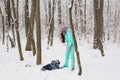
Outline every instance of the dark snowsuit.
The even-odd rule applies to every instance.
[[[51,63],[48,64],[42,67],[41,71],[42,69],[42,71],[47,70],[59,69],[59,64],[61,63],[58,63],[54,60],[52,60]]]

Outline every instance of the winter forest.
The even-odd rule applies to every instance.
[[[120,63],[119,61],[120,51],[120,0],[0,0],[0,80],[38,80],[120,80]],[[74,42],[75,66],[75,70],[71,71],[69,67],[56,70],[48,71],[41,71],[41,67],[51,62],[51,60],[58,59],[60,60],[60,66],[63,66],[66,48],[66,44],[61,42],[58,27],[59,29],[59,25],[66,26],[70,28]]]

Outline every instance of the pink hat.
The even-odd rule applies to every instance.
[[[61,25],[59,25],[58,29],[60,34],[61,33],[63,32],[63,34],[65,34],[67,29],[69,28],[67,27],[65,27]]]

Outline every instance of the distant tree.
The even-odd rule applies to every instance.
[[[36,40],[37,44],[36,43],[37,47],[37,59],[36,63],[37,65],[41,64],[42,60],[42,56],[41,58],[42,54],[42,53],[41,49],[42,51],[41,46],[41,27],[40,14],[40,0],[36,0],[36,34],[37,40],[36,38],[37,42]]]
[[[62,23],[61,18],[61,0],[58,0],[58,24],[61,24]]]
[[[26,2],[25,7],[25,19],[26,29],[29,29],[25,31],[28,31],[26,32],[27,36],[26,34],[27,38],[27,41],[25,49],[27,51],[31,51],[31,47],[33,51],[33,55],[35,55],[36,51],[34,38],[33,34],[34,26],[34,20],[35,12],[36,8],[35,10],[36,4],[36,0],[33,1],[33,0],[32,1],[32,5],[31,8],[32,6],[31,11],[30,18],[29,15],[28,2],[28,0],[25,0],[25,4]]]
[[[86,0],[84,0],[84,33],[86,39]]]
[[[4,0],[5,8],[5,14],[6,12],[5,20],[7,31],[6,30],[7,34],[7,51],[9,51],[9,43],[8,45],[9,41],[8,43],[9,40],[11,44],[11,47],[15,47],[15,43],[12,36],[14,36],[9,34],[11,29],[12,29],[11,26],[11,13],[10,0]]]
[[[70,22],[70,26],[72,31],[72,35],[74,40],[75,51],[76,53],[78,66],[79,70],[78,75],[82,75],[82,68],[80,60],[80,56],[77,45],[77,41],[75,35],[73,23],[72,16],[72,10],[73,4],[73,0],[71,2],[71,6],[69,8],[69,14]]]
[[[36,0],[32,0],[31,11],[30,18],[31,30],[31,42],[33,51],[33,55],[37,54],[36,53],[36,50],[34,37],[33,33],[34,27],[34,22],[36,9]]]
[[[82,0],[78,0],[79,7],[80,17],[80,27],[81,31],[80,31],[83,35],[85,31],[84,32],[84,27],[83,16],[83,12],[82,7],[83,9]]]
[[[49,0],[49,24],[50,28],[49,28],[48,41],[48,46],[50,44],[51,47],[53,44],[53,39],[54,27],[54,17],[55,5],[55,0],[53,0],[53,4],[52,9],[51,11],[51,0]]]
[[[48,8],[49,12],[48,10],[49,20],[49,25],[50,25],[51,22],[51,0],[49,0],[48,2],[48,6],[49,10]],[[49,47],[50,40],[51,34],[50,36],[51,32],[51,27],[49,26],[48,39],[47,43]]]
[[[78,2],[79,1],[75,0],[74,7],[75,5],[75,26],[74,24],[75,28],[76,32],[77,30],[77,32],[79,36],[79,32],[78,28],[79,30],[78,25]]]
[[[15,5],[14,0],[11,0],[12,4],[13,16],[15,24],[14,22],[15,26],[15,30],[16,30],[17,41],[18,47],[20,59],[21,61],[24,60],[22,52],[21,44],[19,30],[19,21],[18,23],[19,19],[18,15],[19,17],[18,12],[18,0],[17,1],[17,7],[15,7]]]
[[[48,13],[47,2],[48,1],[44,0],[44,4],[45,8],[44,6],[45,10],[45,29],[49,28],[48,27]],[[46,29],[46,31],[47,31],[47,30]]]
[[[0,13],[2,17],[2,44],[6,43],[5,42],[5,31],[4,20],[4,16],[1,10],[1,6],[0,9]]]

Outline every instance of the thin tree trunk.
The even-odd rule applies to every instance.
[[[101,40],[102,40],[102,31],[103,31],[103,3],[104,1],[102,0],[102,1],[100,1],[100,4],[98,0],[94,0],[94,43],[93,43],[94,44],[93,47],[95,50],[97,48],[100,50],[102,56],[104,56],[104,50],[103,50],[103,45]],[[103,1],[103,2],[102,1]],[[100,6],[99,6],[100,5]],[[102,9],[101,9],[102,8]]]
[[[48,26],[47,1],[45,0],[44,5],[45,6],[45,29],[47,29]],[[46,31],[47,31],[47,30]]]
[[[78,7],[77,3],[78,5],[77,1],[78,0],[76,0],[74,5],[75,7],[75,30],[77,30],[77,34],[79,34],[78,25]]]
[[[9,40],[8,42],[9,38],[8,40],[9,37],[8,37],[10,29],[10,27],[8,23],[9,23],[8,18],[8,6],[7,2],[9,1],[5,0],[4,0],[5,8],[5,14],[6,12],[5,21],[5,26],[7,29],[6,33],[7,31],[7,37],[6,35],[7,39],[6,42],[7,52],[9,52]]]
[[[25,28],[27,40],[25,50],[27,51],[31,51],[31,27],[29,17],[29,13],[28,4],[28,0],[25,0]]]
[[[14,32],[15,28],[14,25],[15,27],[13,17],[11,15],[12,25],[12,31],[13,37],[14,45],[16,45],[15,34],[15,30]]]
[[[37,44],[37,59],[36,63],[37,65],[41,64],[42,60],[42,59],[41,55],[42,57],[41,52],[42,54],[41,47],[41,27],[40,14],[40,0],[36,0],[36,31],[37,29],[36,33],[37,37],[37,42],[36,40]]]
[[[70,22],[70,26],[72,31],[72,35],[74,40],[74,44],[76,53],[78,66],[79,70],[78,75],[82,75],[82,69],[80,60],[80,56],[77,45],[76,37],[75,36],[73,23],[72,18],[72,10],[73,4],[73,0],[71,2],[71,7],[69,7],[69,12]]]
[[[83,20],[83,12],[82,8],[83,8],[82,4],[82,0],[78,0],[80,13],[80,24],[81,32],[84,33],[84,28],[83,23],[84,25]]]
[[[10,0],[7,0],[7,11],[8,19],[8,23],[9,29],[11,24],[11,18],[10,20],[11,16],[11,12],[10,5]]]
[[[84,5],[84,33],[86,39],[86,0],[85,0]]]
[[[61,0],[58,0],[58,24],[61,24],[62,23],[61,18]]]
[[[51,38],[50,34],[51,36],[51,25],[50,27],[51,23],[51,20],[52,22],[51,17],[51,0],[48,1],[48,5],[49,11],[48,10],[49,14],[49,26],[48,39],[47,43],[49,46],[50,40],[50,36]]]
[[[54,29],[54,18],[55,6],[55,0],[53,0],[52,12],[52,16],[51,19],[52,17],[50,26],[51,30],[51,34],[50,45],[52,46],[53,45],[53,41]]]
[[[27,17],[29,16],[28,5],[28,0],[25,0],[25,16],[24,14],[25,18],[25,33],[27,38],[28,31],[29,27],[28,29],[28,18]]]
[[[30,17],[31,27],[31,42],[33,50],[33,55],[37,54],[36,53],[36,50],[34,37],[33,33],[34,27],[34,22],[36,9],[36,0],[32,0],[32,4],[31,8],[32,6],[31,11]]]
[[[3,35],[1,36],[3,36],[2,40],[3,38],[2,43],[3,45],[5,42],[5,31],[4,20],[4,16],[2,14],[2,27]]]
[[[1,6],[0,8],[0,13],[2,17],[2,34],[3,32],[2,37],[2,44],[6,43],[5,42],[5,32],[4,21],[4,17],[1,10]]]
[[[18,14],[18,0],[17,1],[17,8],[13,7],[15,6],[14,1],[15,0],[11,0],[12,2],[13,15],[15,24],[15,28],[16,32],[17,40],[18,47],[20,59],[21,61],[24,60],[22,53],[21,44],[19,30],[19,26],[18,19],[19,21]]]
[[[51,2],[49,0],[49,23],[50,25],[48,37],[48,46],[50,44],[51,47],[53,44],[53,39],[54,27],[54,17],[55,5],[55,0],[53,0],[52,12],[51,9]]]
[[[28,28],[27,35],[27,41],[25,50],[30,51],[31,51],[31,46],[33,51],[33,57],[36,53],[35,43],[33,34],[34,26],[34,20],[35,12],[36,8],[35,10],[36,6],[36,0],[32,1],[34,0],[32,0],[31,12],[30,17],[29,19],[29,13],[28,4],[28,0],[26,0],[26,8],[25,6],[26,10],[25,8],[26,14],[25,18],[26,17],[27,24],[26,22],[26,27]]]

